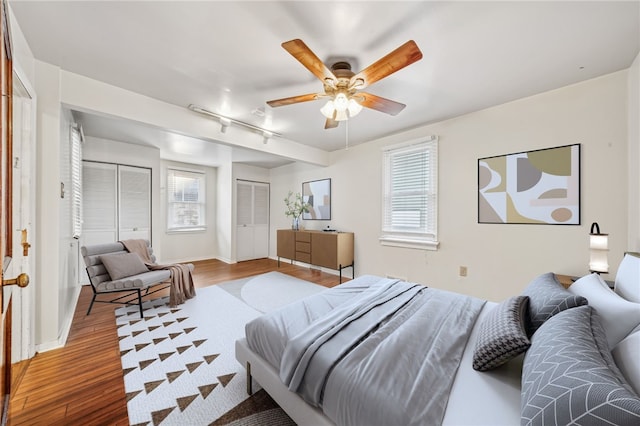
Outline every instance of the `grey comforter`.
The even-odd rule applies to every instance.
[[[290,389],[298,393],[310,404],[321,407],[327,416],[340,425],[422,425],[441,424],[451,387],[470,333],[485,301],[470,297],[400,281],[379,278],[343,303],[310,322],[305,328],[288,340],[281,357],[280,378]]]

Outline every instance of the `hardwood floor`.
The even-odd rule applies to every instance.
[[[84,286],[81,291],[68,339],[65,347],[38,354],[33,358],[13,366],[13,388],[8,421],[8,425],[128,425],[127,411],[114,313],[115,305],[96,303],[90,315],[86,315],[92,292],[89,286]],[[214,260],[194,262],[194,283],[196,287],[202,287],[275,270],[328,287],[337,286],[339,278],[335,275],[282,262],[278,268],[276,261],[269,258],[232,264]],[[157,293],[149,297],[160,297],[163,293]]]

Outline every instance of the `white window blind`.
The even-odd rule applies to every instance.
[[[205,173],[172,169],[167,169],[167,175],[168,225],[167,225],[169,231],[185,230],[201,230],[205,229]]]
[[[82,219],[83,217],[82,204],[82,146],[83,138],[81,129],[75,126],[71,126],[70,135],[71,133],[71,156],[70,154],[71,186],[72,232],[73,238],[80,238],[82,231]]]
[[[438,245],[437,236],[437,211],[438,207],[437,186],[437,137],[430,138],[409,143],[385,148],[383,152],[383,214],[382,235],[380,240],[383,244],[414,248],[436,249]]]

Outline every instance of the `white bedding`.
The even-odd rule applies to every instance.
[[[263,323],[258,331],[254,328],[248,332],[254,335],[249,336],[256,351],[251,350],[244,339],[237,344],[237,358],[241,363],[252,362],[253,373],[257,380],[292,417],[296,421],[309,420],[308,415],[317,420],[319,415],[331,425],[330,420],[322,415],[319,411],[305,404],[296,394],[289,392],[279,380],[275,366],[279,366],[287,340],[301,331],[309,323],[360,291],[359,285],[368,285],[380,277],[362,277],[332,290],[312,296],[300,304],[293,304],[286,307],[289,313],[272,320],[278,323]],[[515,425],[520,423],[520,391],[521,357],[516,359],[497,369],[487,372],[477,372],[472,367],[472,358],[478,327],[482,320],[497,304],[487,301],[476,322],[464,351],[461,363],[454,380],[443,421],[444,425]],[[304,315],[305,320],[291,320]],[[277,330],[285,330],[284,334]]]
[[[459,426],[475,425],[512,426],[520,424],[520,416],[522,356],[517,357],[500,367],[486,372],[480,372],[473,369],[472,364],[475,340],[479,330],[479,325],[492,309],[496,307],[497,303],[487,302],[477,321],[467,344],[449,396],[449,400],[443,421],[443,425]]]

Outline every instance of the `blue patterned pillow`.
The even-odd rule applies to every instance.
[[[542,324],[554,315],[564,310],[578,306],[585,305],[588,303],[587,299],[581,296],[572,294],[561,285],[553,273],[545,273],[532,280],[522,294],[523,295],[529,296],[529,310],[527,326],[528,335],[530,338]]]
[[[529,298],[525,296],[514,296],[504,301],[497,306],[482,320],[473,355],[473,369],[480,371],[488,371],[501,365],[528,349],[530,344],[525,328],[525,320]]]
[[[600,319],[595,310],[589,306],[581,306],[557,314],[543,324],[531,339],[531,345],[524,358],[522,377],[521,404],[521,425],[543,425],[547,426],[576,424],[583,425],[640,425],[640,400],[626,382],[613,360]]]

